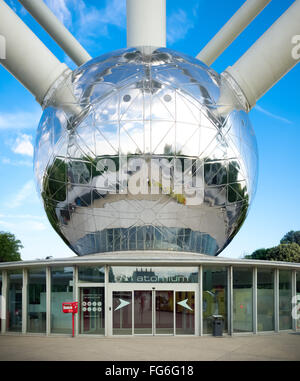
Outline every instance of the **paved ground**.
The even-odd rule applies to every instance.
[[[248,336],[220,337],[146,337],[112,338],[90,337],[64,337],[20,336],[0,335],[0,361],[6,360],[31,361],[49,360],[56,361],[62,360],[69,361],[87,360],[108,361],[164,361],[235,360],[248,360],[252,361],[265,360],[278,361],[285,360],[300,361],[300,333],[285,332],[280,334]]]

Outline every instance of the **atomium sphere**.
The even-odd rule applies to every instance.
[[[56,85],[56,90],[68,90],[73,100],[58,105],[48,100],[38,128],[35,149],[35,172],[37,183],[49,221],[55,230],[76,254],[81,255],[106,252],[144,250],[166,250],[214,255],[219,254],[233,238],[245,219],[256,188],[257,168],[257,153],[255,136],[246,112],[236,107],[231,107],[227,113],[220,112],[222,77],[196,59],[169,49],[142,47],[119,50],[96,58],[79,67]]]

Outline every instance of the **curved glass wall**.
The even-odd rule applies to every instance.
[[[227,309],[228,287],[228,282],[227,267],[203,267],[203,333],[206,334],[212,333],[213,315],[222,315],[224,322],[224,332],[228,331],[227,330]]]
[[[51,271],[51,333],[66,333],[70,334],[72,331],[72,314],[62,312],[62,302],[73,302],[73,267],[62,267],[60,268],[52,268]]]
[[[28,271],[27,291],[27,332],[46,333],[46,268],[42,269],[36,269]]]
[[[280,270],[279,273],[279,329],[283,330],[292,329],[292,276],[291,271],[285,270]]]
[[[233,332],[249,332],[253,331],[253,268],[234,268],[233,271]]]
[[[270,331],[274,330],[274,269],[258,269],[257,272],[257,327],[258,331]]]
[[[7,271],[7,283],[8,281],[7,290],[8,290],[7,297],[7,331],[18,332],[22,332],[22,294],[23,278],[23,274],[22,270],[16,270],[12,271]]]
[[[186,228],[177,228],[147,225],[145,226],[126,228],[115,228],[107,229],[97,232],[87,234],[80,238],[73,247],[74,250],[81,253],[81,255],[91,254],[97,252],[125,251],[134,250],[163,250],[184,251],[195,252],[204,254],[213,255],[218,250],[218,246],[216,240],[206,233],[202,233]]]

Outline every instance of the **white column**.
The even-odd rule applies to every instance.
[[[27,330],[27,292],[28,274],[27,269],[23,269],[23,274],[22,279],[23,277],[22,292],[22,333],[25,334]]]
[[[275,269],[274,276],[274,295],[275,301],[274,305],[275,309],[274,314],[275,314],[274,318],[275,328],[275,332],[279,332],[279,326],[280,328],[279,319],[279,269]]]
[[[5,270],[3,271],[2,272],[2,293],[3,297],[2,304],[2,312],[4,317],[5,315],[5,319],[2,319],[1,324],[1,332],[3,335],[6,331],[7,325],[7,317],[8,319],[7,310],[8,306],[7,305],[7,271]]]
[[[81,307],[79,297],[79,290],[80,292],[78,285],[78,266],[75,265],[73,268],[73,301],[78,302],[78,312],[79,313],[75,314],[74,321],[74,326],[75,324],[74,331],[74,335],[77,336],[78,336],[79,332],[79,316]]]
[[[203,336],[203,265],[200,265],[198,269],[199,269],[199,299],[198,297],[199,303],[199,325],[198,323],[199,329],[199,335],[202,336]],[[195,323],[196,321],[197,320],[195,316]]]
[[[210,66],[223,52],[239,35],[253,20],[266,6],[272,0],[247,0],[242,6],[221,29],[209,42],[200,52],[196,57],[207,65]]]
[[[46,335],[50,335],[51,331],[51,269],[52,268],[48,267],[46,269]]]
[[[76,39],[60,21],[52,12],[42,0],[18,0],[37,21],[49,34],[57,43],[70,58],[79,66],[90,60],[92,58]]]
[[[127,47],[141,46],[166,47],[166,0],[127,0]]]
[[[288,9],[250,48],[233,66],[227,68],[226,72],[230,74],[237,83],[244,93],[248,101],[250,110],[254,106],[257,101],[290,70],[299,62],[300,58],[300,0],[296,0]]]
[[[257,334],[257,267],[254,267],[253,270],[253,333]]]
[[[229,335],[233,335],[233,267],[231,266],[229,266],[228,271],[228,318],[227,316],[228,322],[228,333]]]
[[[51,86],[68,68],[65,64],[61,63],[11,9],[3,0],[0,0],[0,33],[5,39],[6,50],[5,59],[0,59],[0,63],[24,86],[35,96],[37,101],[41,104],[47,92]]]
[[[296,270],[293,270],[292,273],[292,300],[295,300],[296,294],[297,296],[296,287]],[[292,328],[295,332],[297,328],[297,319],[292,318]],[[292,304],[292,308],[294,308],[295,304],[297,305],[297,302]]]

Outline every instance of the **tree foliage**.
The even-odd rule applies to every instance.
[[[280,242],[281,244],[296,243],[299,245],[300,245],[300,231],[289,231],[289,232],[285,234],[283,238],[282,238]]]
[[[282,238],[279,245],[271,248],[262,248],[255,251],[250,255],[246,255],[245,258],[250,259],[254,259],[276,261],[295,262],[300,263],[300,231],[290,231]]]
[[[6,232],[0,232],[0,262],[4,262],[19,261],[21,260],[21,256],[19,250],[24,247],[23,246],[20,240],[17,240],[14,234]]]

